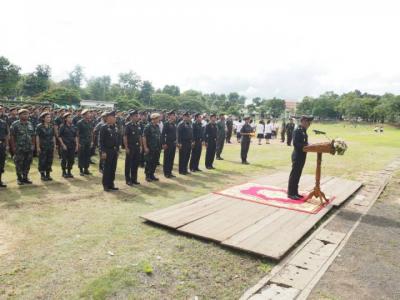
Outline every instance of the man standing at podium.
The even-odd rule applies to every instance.
[[[302,172],[306,159],[307,153],[303,151],[303,147],[308,145],[308,139],[307,130],[311,124],[313,117],[306,116],[302,116],[300,120],[299,126],[294,130],[293,135],[293,143],[294,149],[292,153],[292,169],[290,173],[289,181],[288,186],[288,198],[295,200],[299,200],[303,197],[298,193],[298,186]]]

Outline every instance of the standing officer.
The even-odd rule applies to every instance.
[[[142,131],[142,135],[143,137],[145,127],[149,124],[148,123],[147,117],[148,119],[147,113],[146,111],[142,111],[140,114],[140,119],[139,124]],[[145,160],[144,155],[145,157],[144,148],[143,146],[140,160],[140,167],[144,167],[145,165]]]
[[[308,136],[306,132],[310,125],[314,117],[302,116],[300,121],[300,125],[296,129],[293,134],[293,143],[294,149],[292,155],[292,168],[289,179],[288,186],[288,197],[294,200],[298,200],[302,198],[298,191],[298,186],[302,172],[306,159],[307,153],[303,151],[303,147],[308,145]]]
[[[161,136],[159,128],[160,115],[157,113],[152,113],[151,116],[151,122],[144,127],[143,138],[143,145],[145,156],[145,163],[146,161],[145,167],[146,181],[150,182],[154,181],[158,181],[159,179],[155,177],[156,166],[159,159],[161,149],[160,136]]]
[[[248,165],[250,163],[247,161],[247,157],[249,149],[251,139],[251,135],[253,131],[253,129],[250,124],[250,117],[245,117],[244,119],[245,123],[242,127],[240,132],[241,136],[241,156],[242,164],[244,164]]]
[[[202,144],[204,140],[204,129],[202,123],[202,116],[199,112],[195,116],[195,120],[192,127],[193,127],[193,144],[190,161],[190,171],[192,172],[201,171],[199,168],[199,161],[201,156],[202,148]]]
[[[183,114],[183,120],[178,124],[177,133],[178,137],[179,159],[179,174],[188,175],[188,165],[192,146],[193,132],[192,126],[190,122],[190,115],[188,111]]]
[[[290,118],[290,120],[288,124],[286,124],[286,129],[287,141],[287,145],[290,146],[292,142],[294,129],[295,125],[292,118]]]
[[[9,140],[9,128],[5,120],[0,119],[0,188],[5,188],[6,186],[2,181],[2,175],[4,172],[5,163],[6,157],[6,150]]]
[[[120,139],[118,131],[116,124],[116,115],[115,111],[112,111],[107,114],[106,120],[106,124],[101,127],[100,131],[99,142],[101,155],[104,162],[104,167],[102,181],[104,191],[112,191],[119,189],[114,185],[115,175],[117,164],[119,148],[119,143]]]
[[[36,127],[36,147],[39,157],[38,168],[41,175],[41,181],[51,181],[52,179],[50,175],[52,168],[54,148],[55,142],[54,129],[51,123],[51,117],[49,112],[45,111],[46,112],[41,113],[40,118],[41,123]]]
[[[217,125],[217,133],[216,152],[216,159],[219,160],[223,160],[223,158],[221,156],[223,149],[225,141],[226,134],[225,133],[225,118],[224,114],[220,114],[220,117],[216,125]]]
[[[285,119],[282,119],[281,129],[280,133],[281,137],[281,143],[284,143],[285,141],[286,125]]]
[[[167,178],[172,178],[176,176],[172,174],[173,165],[176,152],[176,141],[177,135],[176,137],[177,132],[176,123],[176,114],[173,110],[168,113],[168,121],[166,121],[163,127],[161,137],[161,141],[162,147],[164,151],[163,166],[164,176]]]
[[[78,142],[78,164],[80,171],[81,176],[87,175],[91,175],[88,169],[90,164],[91,153],[92,143],[92,126],[90,112],[86,109],[81,112],[82,119],[78,121],[76,126],[77,130]]]
[[[94,147],[99,147],[99,135],[101,127],[106,124],[106,120],[107,112],[103,112],[101,115],[101,119],[96,125],[94,128],[93,133],[93,141]],[[101,158],[101,153],[99,153],[99,172],[102,173],[103,171],[103,167],[104,163],[102,159]]]
[[[205,142],[206,150],[205,165],[207,169],[215,169],[213,166],[216,148],[217,133],[216,120],[216,115],[211,113],[210,118],[210,122],[206,125],[205,132]]]
[[[19,116],[19,120],[15,121],[12,125],[10,130],[11,134],[11,142],[12,148],[14,155],[14,160],[16,168],[17,178],[18,185],[28,184],[32,184],[28,177],[28,175],[32,161],[34,146],[35,143],[34,136],[35,133],[32,124],[28,121],[29,117],[29,111],[26,109],[22,109],[18,111]]]
[[[134,184],[138,185],[137,177],[138,169],[140,161],[140,157],[142,150],[142,132],[139,123],[138,124],[139,119],[138,110],[131,110],[129,113],[129,121],[126,123],[124,133],[123,140],[126,152],[125,165],[125,176],[126,184],[130,186]]]
[[[233,130],[233,123],[232,116],[229,116],[226,121],[226,126],[227,130],[226,137],[226,143],[232,144],[231,143],[231,138]]]
[[[63,178],[72,178],[74,177],[71,172],[72,166],[73,168],[75,158],[75,154],[78,150],[78,146],[77,131],[75,126],[73,125],[72,116],[70,112],[68,112],[63,115],[64,123],[59,129],[58,138],[62,151],[61,153],[62,157],[61,161],[62,173]]]

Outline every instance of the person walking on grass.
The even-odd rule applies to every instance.
[[[265,132],[265,124],[263,120],[260,120],[256,127],[256,131],[258,142],[259,140],[258,145],[261,145],[262,141],[263,138],[264,140]]]

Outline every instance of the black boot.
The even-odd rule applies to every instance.
[[[71,172],[71,169],[68,169],[67,177],[70,178],[74,178],[74,177]]]
[[[66,170],[67,169],[62,169],[62,177],[67,178],[68,176]]]
[[[85,168],[83,173],[86,175],[92,175],[92,172],[91,174],[87,168],[86,169]]]
[[[24,181],[21,174],[17,174],[17,184],[20,185],[24,185]]]
[[[47,181],[47,176],[46,178],[45,172],[40,172],[41,176],[41,180],[43,181]]]
[[[50,175],[51,172],[50,171],[46,171],[46,177],[48,181],[52,181],[53,180],[51,176]]]
[[[23,178],[23,182],[27,184],[32,184],[32,181],[29,180],[28,175],[29,174],[24,174]]]
[[[8,186],[2,182],[2,174],[0,174],[0,188],[4,188]]]
[[[85,174],[83,168],[80,168],[80,176],[84,176]]]

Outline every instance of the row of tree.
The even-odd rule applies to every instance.
[[[150,81],[141,79],[139,75],[132,71],[119,74],[117,82],[112,82],[111,76],[86,77],[81,66],[77,66],[71,71],[66,79],[59,82],[52,81],[50,67],[46,65],[39,65],[33,73],[21,74],[20,67],[11,63],[6,57],[0,57],[0,98],[48,102],[63,105],[79,105],[81,99],[87,99],[116,102],[118,108],[124,110],[132,108],[178,109],[195,111],[222,112],[238,116],[247,113],[259,113],[265,117],[281,117],[286,111],[285,100],[276,98],[264,99],[257,97],[252,99],[251,103],[246,105],[246,98],[234,91],[228,94],[204,93],[192,90],[182,92],[177,85],[169,85],[156,89]],[[324,119],[362,119],[366,121],[393,122],[400,122],[400,96],[392,94],[376,95],[361,92],[358,90],[340,95],[328,91],[316,98],[306,97],[297,105],[297,114],[308,114]]]

